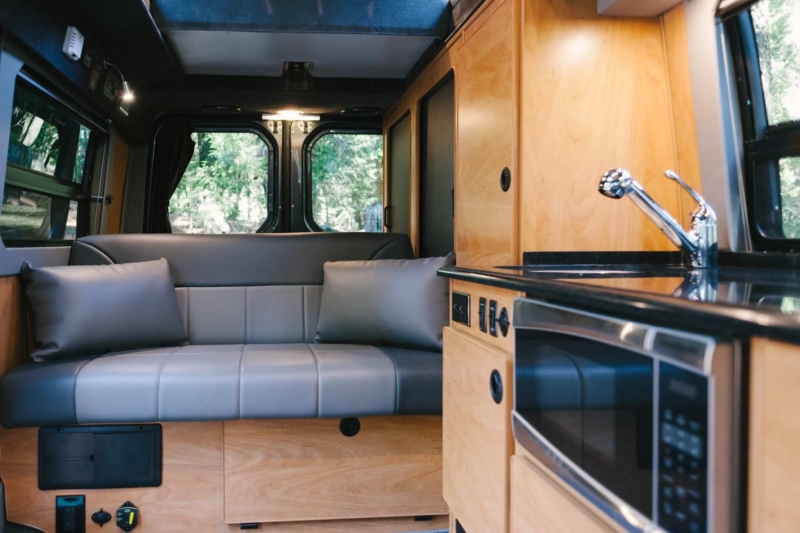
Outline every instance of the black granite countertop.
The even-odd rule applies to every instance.
[[[442,268],[439,272],[441,276],[524,292],[530,297],[653,324],[727,337],[744,339],[759,336],[800,343],[800,254],[720,253],[720,267],[711,271],[682,267],[680,254],[661,252],[553,252],[555,253],[524,253],[524,265],[481,269],[454,266]]]

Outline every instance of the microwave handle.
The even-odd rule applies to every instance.
[[[550,471],[579,494],[599,509],[625,531],[631,533],[668,533],[608,490],[565,456],[537,431],[521,416],[514,410],[512,416],[512,426],[515,440],[527,451]]]
[[[516,298],[514,302],[513,325],[516,331],[528,329],[561,334],[593,340],[691,367],[707,375],[711,373],[711,363],[717,350],[730,348],[731,343],[707,336],[648,325],[623,319],[605,316],[583,310],[575,309],[527,298]]]

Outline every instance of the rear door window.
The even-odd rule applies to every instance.
[[[192,134],[195,145],[194,153],[187,169],[170,201],[169,216],[173,233],[193,234],[243,234],[261,232],[273,218],[272,167],[273,149],[260,135],[254,132],[232,131],[197,131]]]
[[[318,137],[313,143],[310,150],[310,196],[310,211],[313,229],[330,232],[383,232],[383,138],[382,134],[338,132],[331,132]]]

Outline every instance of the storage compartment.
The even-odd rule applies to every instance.
[[[447,515],[448,509],[442,497],[442,418],[437,416],[359,417],[359,429],[354,433],[352,420],[344,425],[337,419],[241,421],[226,422],[224,428],[224,517],[228,524],[436,515]]]
[[[444,386],[443,410],[444,498],[466,532],[503,532],[507,530],[508,481],[508,463],[513,443],[510,426],[510,410],[512,402],[511,356],[451,328],[446,328],[444,334]]]
[[[550,532],[579,531],[583,533],[606,532],[616,531],[589,508],[536,466],[523,457],[516,455],[511,458],[510,487],[510,533],[526,533],[533,531],[544,533]]]
[[[40,490],[151,487],[161,485],[162,456],[162,431],[160,425],[137,425],[133,426],[97,426],[40,428],[38,443],[38,483]]]

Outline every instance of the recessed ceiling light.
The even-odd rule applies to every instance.
[[[288,110],[281,110],[274,114],[262,114],[262,120],[277,120],[294,121],[298,120],[309,121],[320,121],[320,115],[310,115],[298,110],[286,109]]]

